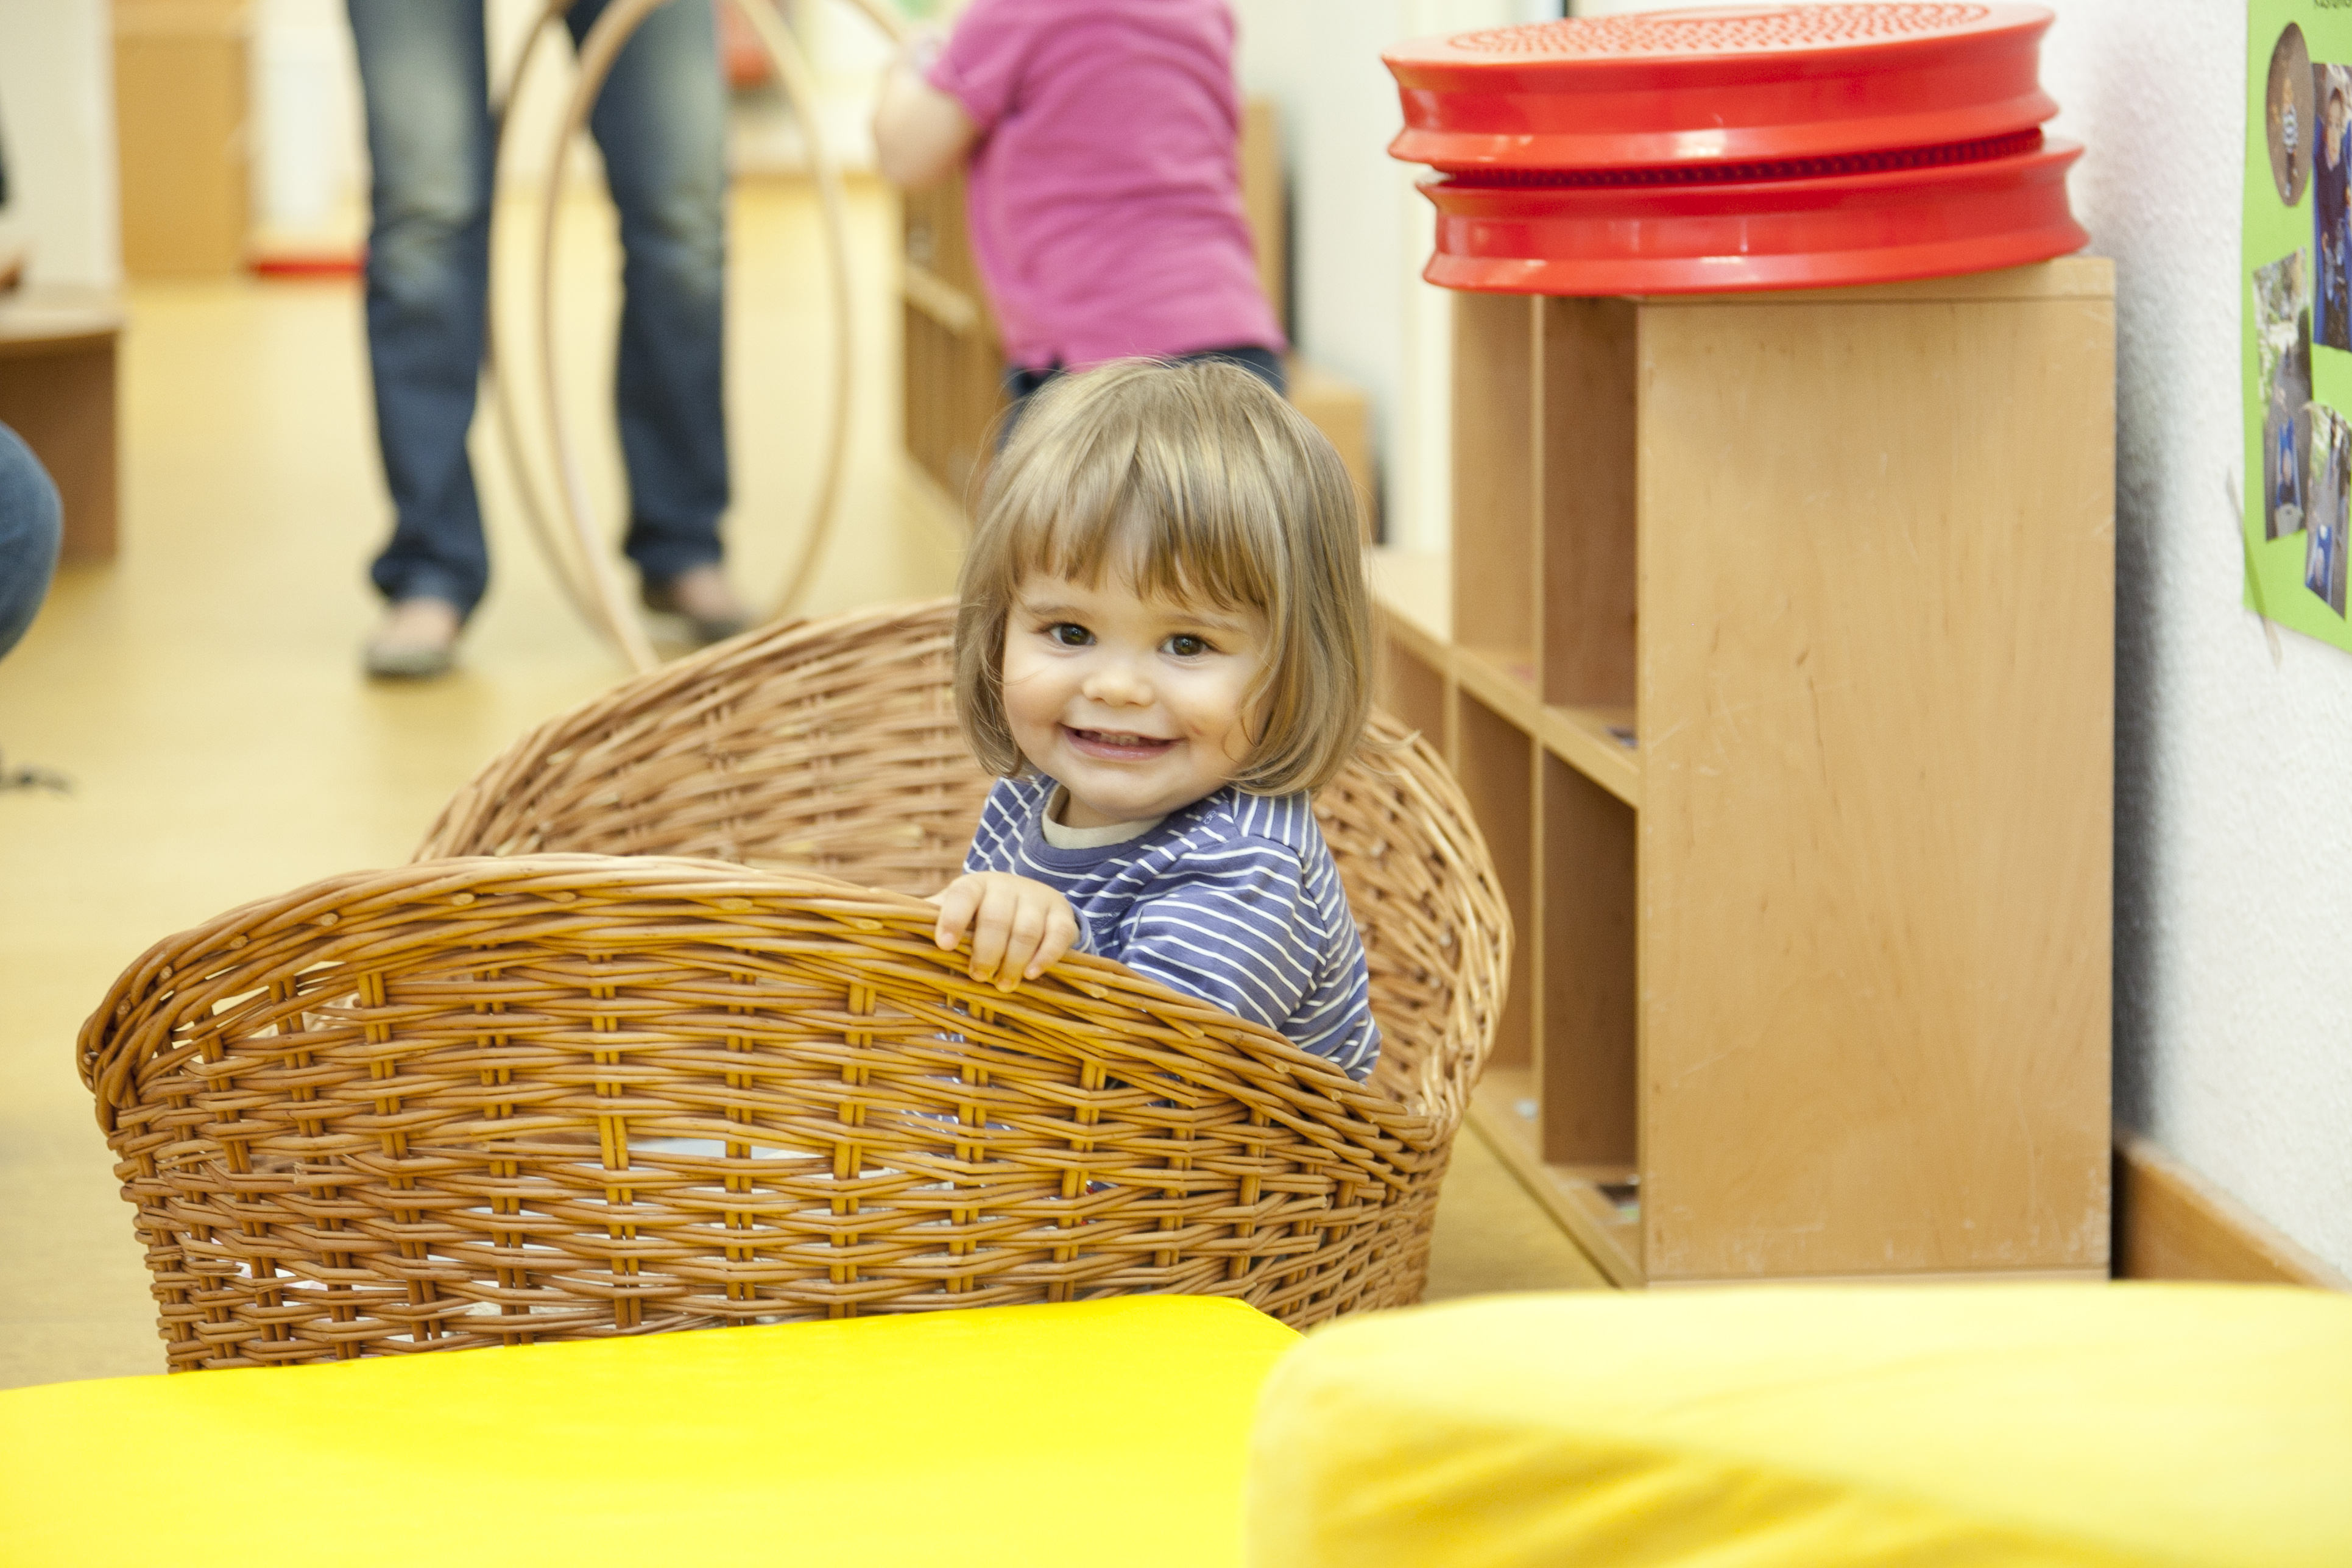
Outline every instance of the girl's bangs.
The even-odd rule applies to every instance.
[[[1008,595],[1033,573],[1097,586],[1108,572],[1143,596],[1173,602],[1205,601],[1225,609],[1277,610],[1282,599],[1276,525],[1233,488],[1198,483],[1204,476],[1166,473],[1138,451],[1120,465],[1090,465],[1066,477],[1058,495],[1013,495],[1004,557]]]

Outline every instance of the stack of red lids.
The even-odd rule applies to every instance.
[[[2081,147],[2045,139],[2040,128],[2058,107],[2038,86],[2038,48],[2052,13],[2026,4],[1757,5],[1572,19],[1483,31],[1400,46],[1383,57],[1399,85],[1407,126],[1390,152],[1439,171],[1421,186],[1438,208],[1437,250],[1423,276],[1454,289],[1580,295],[1809,288],[1892,281],[2021,265],[2074,252],[2089,238],[2070,214],[2063,179]]]

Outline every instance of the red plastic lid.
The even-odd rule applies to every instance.
[[[1399,85],[1406,127],[1389,149],[1395,157],[1444,169],[1656,167],[1695,161],[1777,161],[1960,142],[2023,131],[2052,118],[2058,107],[2038,86],[2038,47],[2053,15],[2042,6],[2010,4],[1828,4],[1747,5],[1553,21],[1403,44],[1382,56]]]
[[[2025,149],[1997,156],[2010,141],[1840,161],[1844,171],[1792,178],[1613,179],[1606,174],[1469,175],[1423,181],[1420,187],[1438,208],[1436,252],[1423,276],[1433,284],[1457,289],[1559,295],[1630,295],[1820,288],[1891,282],[1999,268],[2050,259],[2080,249],[2090,237],[2070,215],[2063,177],[2083,149],[2027,132]]]

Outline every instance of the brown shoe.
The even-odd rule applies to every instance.
[[[712,563],[698,566],[664,581],[646,580],[642,588],[643,604],[651,611],[681,616],[688,624],[694,641],[703,647],[737,636],[751,626],[753,618],[736,595],[719,565]]]
[[[463,622],[457,606],[437,597],[415,597],[394,601],[363,649],[365,673],[375,679],[413,680],[428,679],[446,673],[453,667],[455,648]]]

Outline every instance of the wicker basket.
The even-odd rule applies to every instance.
[[[1419,1297],[1437,1182],[1497,1016],[1509,935],[1493,868],[1448,775],[1419,742],[1354,766],[1318,804],[1366,938],[1384,1055],[1362,1088],[1276,1037],[1095,958],[1071,958],[1009,996],[973,984],[929,942],[930,906],[849,882],[931,891],[957,868],[987,782],[961,749],[947,699],[945,605],[759,633],[640,679],[526,737],[452,802],[415,865],[319,882],[160,943],[125,974],[82,1034],[81,1061],[146,1244],[173,1367],[272,1363],[720,1324],[1174,1291],[1236,1296],[1298,1326]]]

